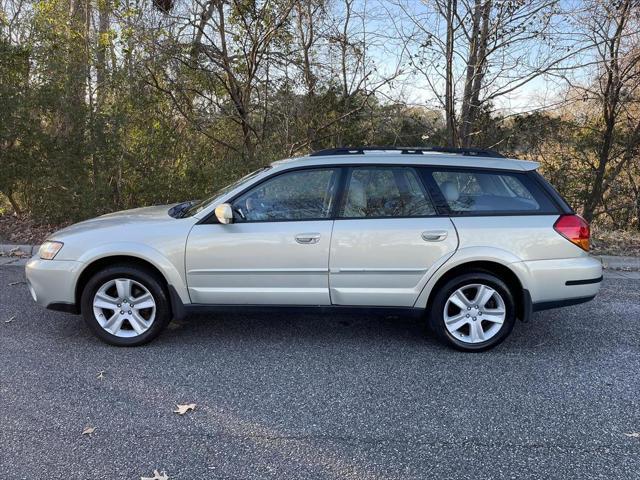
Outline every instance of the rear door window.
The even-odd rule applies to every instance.
[[[416,171],[409,167],[367,167],[352,167],[348,174],[346,194],[341,214],[342,218],[399,218],[431,216],[436,214],[435,209]]]
[[[518,212],[536,214],[548,213],[552,214],[557,213],[557,208],[535,182],[525,174],[499,171],[465,170],[433,170],[431,174],[432,178],[452,214],[517,214]]]

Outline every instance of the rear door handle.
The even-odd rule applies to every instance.
[[[430,231],[424,231],[421,235],[423,240],[431,242],[435,242],[444,240],[447,237],[448,233],[446,230],[434,230]]]
[[[320,233],[300,233],[302,234],[297,234],[295,237],[296,242],[300,244],[315,244],[319,242],[320,238]]]

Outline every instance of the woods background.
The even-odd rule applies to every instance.
[[[65,222],[125,208],[199,198],[255,168],[281,158],[327,147],[349,145],[438,145],[483,147],[542,163],[544,174],[580,213],[602,228],[640,230],[640,5],[639,1],[463,0],[0,0],[0,214],[10,212],[48,223]]]

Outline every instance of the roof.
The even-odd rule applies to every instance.
[[[538,169],[539,162],[497,157],[488,157],[477,155],[470,155],[425,151],[409,155],[397,151],[383,150],[375,150],[344,154],[335,154],[297,157],[276,161],[271,164],[274,168],[283,167],[311,166],[353,164],[394,164],[424,166],[469,167],[525,171]]]

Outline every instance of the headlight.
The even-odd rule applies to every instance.
[[[63,242],[51,241],[45,241],[41,246],[38,253],[39,257],[46,260],[52,260],[57,254],[63,246]]]

